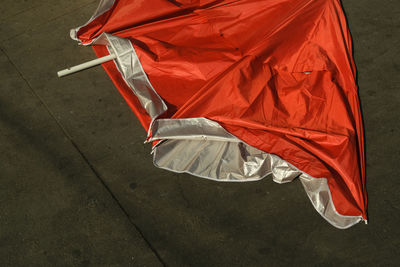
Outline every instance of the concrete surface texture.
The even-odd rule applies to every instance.
[[[360,92],[365,124],[367,167],[367,185],[369,201],[369,225],[359,224],[347,230],[335,229],[321,218],[313,208],[298,181],[283,185],[276,184],[267,178],[260,182],[244,183],[218,183],[182,174],[176,174],[155,168],[152,164],[149,145],[142,144],[146,134],[101,67],[95,68],[61,79],[57,78],[56,70],[94,58],[94,54],[89,47],[79,47],[69,37],[69,29],[85,22],[96,8],[98,1],[88,0],[3,0],[0,8],[0,266],[302,266],[398,266],[400,258],[400,178],[399,164],[400,158],[400,75],[399,48],[400,2],[396,0],[343,1],[353,37]]]

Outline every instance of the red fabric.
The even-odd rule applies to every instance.
[[[366,206],[364,148],[362,121],[356,84],[351,39],[339,0],[241,0],[231,1],[149,0],[145,1],[117,0],[110,10],[79,30],[78,37],[83,43],[88,43],[104,31],[130,40],[152,85],[169,107],[166,117],[173,118],[205,117],[218,122],[227,130],[245,142],[266,152],[275,154],[316,178],[327,178],[336,210],[343,215],[362,216],[366,219]],[[121,77],[113,63],[106,63],[104,67],[145,128],[149,127],[150,119]],[[104,47],[94,46],[96,53],[100,56],[107,54]]]

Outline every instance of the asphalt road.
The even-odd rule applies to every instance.
[[[98,1],[86,0],[3,0],[0,9],[0,266],[282,266],[398,266],[400,258],[400,171],[398,167],[400,159],[400,31],[400,2],[396,0],[343,1],[354,43],[355,58],[358,71],[358,83],[365,124],[369,225],[359,224],[347,230],[338,230],[323,220],[313,208],[298,181],[280,186],[267,178],[260,182],[242,183],[218,183],[182,174],[177,174],[155,168],[151,162],[150,145],[143,145],[146,134],[101,67],[94,68],[62,79],[57,78],[56,70],[94,58],[94,52],[89,47],[79,47],[69,36],[69,29],[85,23],[97,7]]]

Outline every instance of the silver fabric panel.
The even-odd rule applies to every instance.
[[[168,109],[164,102],[151,85],[142,67],[134,49],[130,41],[126,39],[121,38],[105,33],[98,37],[94,43],[97,44],[108,45],[109,50],[117,55],[117,57],[115,61],[118,68],[128,86],[132,89],[133,93],[137,96],[142,106],[153,120]]]
[[[250,181],[259,180],[272,173],[274,179],[278,182],[289,182],[295,178],[300,174],[294,170],[290,170],[283,168],[274,168],[281,159],[274,155],[261,152],[257,149],[240,142],[219,141],[207,139],[208,140],[176,140],[172,139],[165,141],[154,149],[154,164],[158,167],[177,172],[184,172],[201,177],[221,181]]]
[[[88,22],[81,26],[70,30],[70,36],[73,40],[80,41],[77,37],[77,33],[79,30],[81,28],[87,25],[99,16],[101,15],[110,9],[113,5],[115,1],[116,0],[101,0],[96,10]]]
[[[309,198],[313,204],[314,208],[330,223],[334,226],[341,229],[346,229],[363,220],[363,218],[359,216],[344,216],[339,214],[336,210],[333,203],[327,180],[326,178],[321,178],[317,179],[310,176],[304,173],[299,177],[302,184]]]
[[[153,134],[151,140],[164,140],[154,148],[154,155],[153,159],[155,166],[175,172],[187,173],[204,178],[220,181],[254,181],[259,180],[271,174],[274,181],[278,183],[284,183],[289,182],[299,177],[304,188],[315,209],[330,223],[337,228],[345,229],[363,220],[361,216],[343,216],[336,212],[326,178],[315,178],[301,171],[276,155],[267,153],[244,143],[228,132],[216,122],[203,118],[192,118],[190,119],[161,119],[154,122],[152,129]]]
[[[151,131],[151,137],[148,141],[152,141],[160,139],[173,139],[210,140],[214,140],[236,142],[240,142],[240,140],[235,137],[228,132],[223,128],[216,122],[203,118],[191,118],[189,119],[159,119],[154,122]]]
[[[228,132],[216,122],[210,120],[205,118],[191,118],[189,119],[159,119],[154,121],[152,129],[152,136],[148,141],[161,140],[168,140],[159,145],[155,150],[155,164],[160,167],[163,165],[168,165],[168,169],[191,173],[191,174],[221,181],[226,180],[258,180],[271,173],[275,182],[280,183],[290,182],[302,173],[285,161],[275,155],[266,153],[246,144]],[[213,174],[212,168],[215,167],[220,171]],[[177,159],[179,163],[172,161],[167,163],[168,159]],[[209,165],[213,162],[222,166]],[[206,174],[202,173],[199,169],[204,169]],[[230,170],[221,173],[221,166],[223,170]],[[180,140],[176,142],[172,142],[172,140]],[[200,151],[197,153],[191,153],[194,151]],[[160,161],[160,166],[156,163]]]

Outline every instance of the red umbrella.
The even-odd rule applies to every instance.
[[[71,31],[71,36],[84,45],[92,45],[98,57],[108,56],[105,60],[115,59],[102,65],[148,133],[148,141],[153,141],[154,163],[157,167],[220,181],[246,181],[259,180],[271,173],[275,182],[284,183],[299,177],[314,207],[328,221],[337,228],[347,228],[362,220],[366,221],[366,204],[363,127],[355,78],[356,72],[353,60],[351,39],[339,0],[192,0],[114,0],[102,0],[94,16],[86,25]]]

